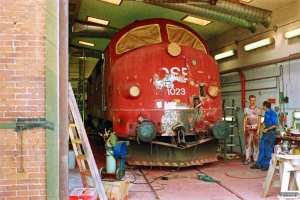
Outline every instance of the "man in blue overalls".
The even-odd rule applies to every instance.
[[[249,168],[253,169],[260,169],[263,171],[267,171],[269,168],[272,153],[273,153],[275,139],[276,137],[276,129],[278,125],[278,120],[276,112],[271,109],[271,105],[269,101],[264,101],[263,103],[263,107],[262,107],[265,112],[264,118],[264,122],[266,126],[263,130],[263,134],[261,140],[259,150],[259,155],[258,159],[254,165]]]

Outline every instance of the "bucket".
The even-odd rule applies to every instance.
[[[74,151],[70,150],[69,152],[68,161],[69,169],[74,169],[75,167],[75,155]]]
[[[299,155],[300,153],[300,147],[294,147],[293,150],[293,154],[295,155]]]

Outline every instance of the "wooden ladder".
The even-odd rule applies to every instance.
[[[100,176],[91,148],[81,117],[76,101],[72,88],[71,84],[69,83],[68,91],[69,95],[68,99],[69,105],[69,132],[70,140],[72,144],[80,174],[84,188],[89,187],[96,188],[99,200],[107,200],[107,198],[103,184],[101,180]]]

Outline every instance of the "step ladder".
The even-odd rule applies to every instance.
[[[240,132],[238,119],[237,112],[237,108],[234,104],[234,99],[232,102],[232,106],[228,107],[225,106],[225,100],[223,100],[223,104],[222,106],[223,110],[223,114],[222,119],[229,124],[231,132],[226,140],[219,140],[220,150],[216,151],[219,153],[223,153],[224,155],[224,162],[226,165],[226,161],[227,157],[240,156],[241,156],[242,162],[244,162],[244,155],[242,149],[242,145],[240,136]],[[233,147],[239,147],[239,152],[233,152]],[[232,112],[228,114],[227,111]],[[228,150],[228,147],[230,147],[230,150]],[[220,149],[223,147],[223,150]]]
[[[69,103],[69,114],[68,112],[69,120],[69,132],[70,140],[72,144],[80,174],[83,184],[85,188],[89,187],[96,188],[99,200],[107,200],[107,198],[103,184],[100,177],[99,171],[96,164],[91,148],[81,117],[75,98],[72,88],[71,84],[69,83],[68,93],[69,93],[68,101]]]

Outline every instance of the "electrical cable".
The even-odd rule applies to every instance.
[[[225,174],[226,176],[234,178],[243,179],[255,179],[264,178],[267,176],[256,177],[250,178],[252,177],[246,178],[248,177],[241,177],[229,175],[226,173]]]

